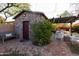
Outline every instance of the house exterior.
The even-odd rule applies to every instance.
[[[25,11],[23,11],[21,12],[14,17],[15,21],[15,32],[20,40],[24,40],[22,39],[26,40],[31,39],[33,38],[32,25],[34,23],[39,23],[37,22],[42,21],[48,19],[43,13],[39,12]]]

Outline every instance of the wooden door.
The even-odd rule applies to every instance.
[[[23,24],[23,38],[24,40],[28,40],[29,38],[29,21],[24,21]]]

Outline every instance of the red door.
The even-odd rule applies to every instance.
[[[24,21],[23,24],[23,38],[24,40],[28,40],[29,38],[29,21]]]

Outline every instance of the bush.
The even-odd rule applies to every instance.
[[[50,22],[46,20],[43,21],[38,23],[34,23],[32,27],[32,30],[34,34],[33,44],[41,46],[44,45],[48,44],[50,42],[50,38],[52,34],[52,26],[51,22]]]

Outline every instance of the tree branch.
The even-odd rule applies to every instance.
[[[7,18],[7,16],[5,12],[4,13],[5,17],[5,21]]]
[[[1,12],[2,12],[8,8],[12,7],[13,5],[13,3],[7,3],[7,6],[1,10],[0,11]],[[11,5],[10,6],[10,4],[11,4]]]

